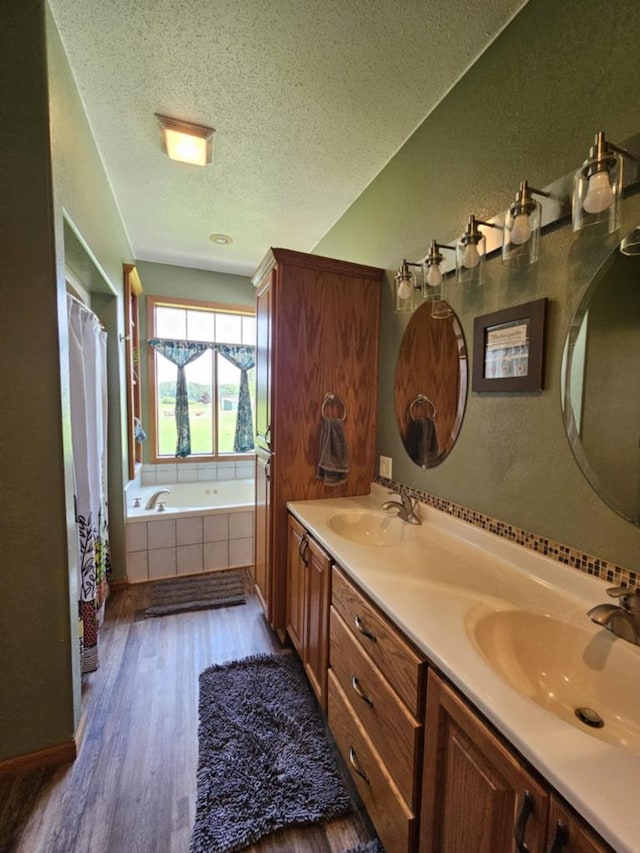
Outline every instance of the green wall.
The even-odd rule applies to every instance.
[[[0,127],[12,130],[0,133],[0,282],[2,289],[1,338],[3,373],[3,404],[0,410],[0,454],[2,469],[0,496],[0,655],[2,687],[0,701],[0,759],[66,741],[72,736],[79,692],[73,675],[77,670],[77,650],[71,639],[75,587],[71,588],[67,544],[67,505],[65,497],[69,471],[63,462],[69,446],[69,420],[61,418],[65,406],[57,319],[67,311],[57,287],[56,242],[49,149],[49,127],[44,8],[38,0],[4,5],[0,41]]]
[[[144,295],[152,295],[199,300],[241,305],[255,306],[255,290],[249,277],[226,273],[141,261],[137,261],[137,266],[144,289]],[[141,317],[141,329],[146,330],[146,317]]]
[[[123,562],[124,536],[122,501],[123,471],[122,437],[123,363],[117,336],[124,326],[121,299],[122,263],[132,261],[131,251],[55,26],[43,0],[27,0],[5,5],[0,38],[0,126],[12,132],[0,134],[0,282],[3,297],[2,328],[3,365],[11,365],[11,372],[3,374],[3,405],[0,417],[0,449],[2,459],[0,589],[0,760],[70,741],[80,714],[80,686],[77,632],[77,579],[74,539],[66,320],[64,215],[75,225],[103,279],[106,292],[97,297],[97,308],[110,336],[110,455],[112,548],[117,562]]]
[[[378,453],[393,457],[393,479],[633,569],[640,570],[640,530],[608,509],[591,488],[576,465],[564,432],[560,403],[560,366],[564,340],[573,314],[588,283],[615,243],[617,238],[598,240],[587,234],[574,237],[569,224],[542,235],[540,262],[528,271],[513,273],[494,258],[487,263],[486,285],[471,292],[447,283],[446,296],[461,320],[469,350],[473,344],[473,317],[542,297],[548,297],[545,390],[539,394],[469,394],[460,437],[450,456],[439,467],[422,472],[410,461],[401,444],[394,415],[393,384],[396,356],[407,318],[393,313],[390,282],[401,259],[425,256],[431,238],[450,243],[461,232],[470,213],[489,219],[511,203],[520,181],[526,177],[532,186],[544,186],[576,168],[585,158],[596,131],[604,129],[612,140],[621,140],[639,131],[640,101],[640,4],[634,1],[531,0],[521,12],[314,249],[319,254],[382,266],[389,271],[383,295],[378,422]],[[640,196],[623,202],[624,232],[640,221]]]

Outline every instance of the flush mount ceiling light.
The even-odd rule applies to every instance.
[[[155,114],[160,128],[162,149],[171,159],[190,164],[203,166],[212,163],[214,128],[181,121],[159,114]]]
[[[209,236],[209,240],[219,245],[228,245],[233,242],[233,238],[228,235],[220,233],[214,233]]]

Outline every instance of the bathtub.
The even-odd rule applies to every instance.
[[[127,519],[157,518],[180,515],[203,514],[234,510],[254,506],[254,479],[211,481],[139,487],[127,494]],[[151,496],[160,490],[169,490],[159,496],[154,509],[147,510],[146,505]],[[161,502],[165,505],[163,510],[158,507]],[[139,506],[134,505],[139,501]]]
[[[136,487],[127,490],[126,550],[127,554],[127,580],[132,583],[209,571],[249,567],[253,566],[254,479],[198,482]],[[162,488],[170,491],[160,495],[154,509],[147,510],[146,505],[150,497]],[[162,510],[158,505],[161,501],[165,504]]]

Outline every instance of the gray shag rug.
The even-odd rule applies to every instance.
[[[242,569],[201,575],[189,576],[155,582],[153,587],[149,606],[144,612],[145,617],[153,617],[204,609],[225,607],[246,604],[244,574]]]
[[[346,853],[385,853],[383,846],[378,839],[376,839],[362,844],[343,852]]]
[[[190,853],[229,853],[240,850],[269,834],[289,826],[321,823],[350,812],[352,804],[332,751],[322,719],[297,656],[291,653],[256,656],[208,668],[200,676],[199,715],[199,757],[197,779],[196,817],[191,839]]]

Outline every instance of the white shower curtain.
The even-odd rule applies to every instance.
[[[80,628],[82,673],[93,671],[98,667],[98,635],[103,613],[110,570],[109,559],[107,493],[107,424],[106,335],[94,313],[68,294],[70,392],[75,502],[80,600]]]

